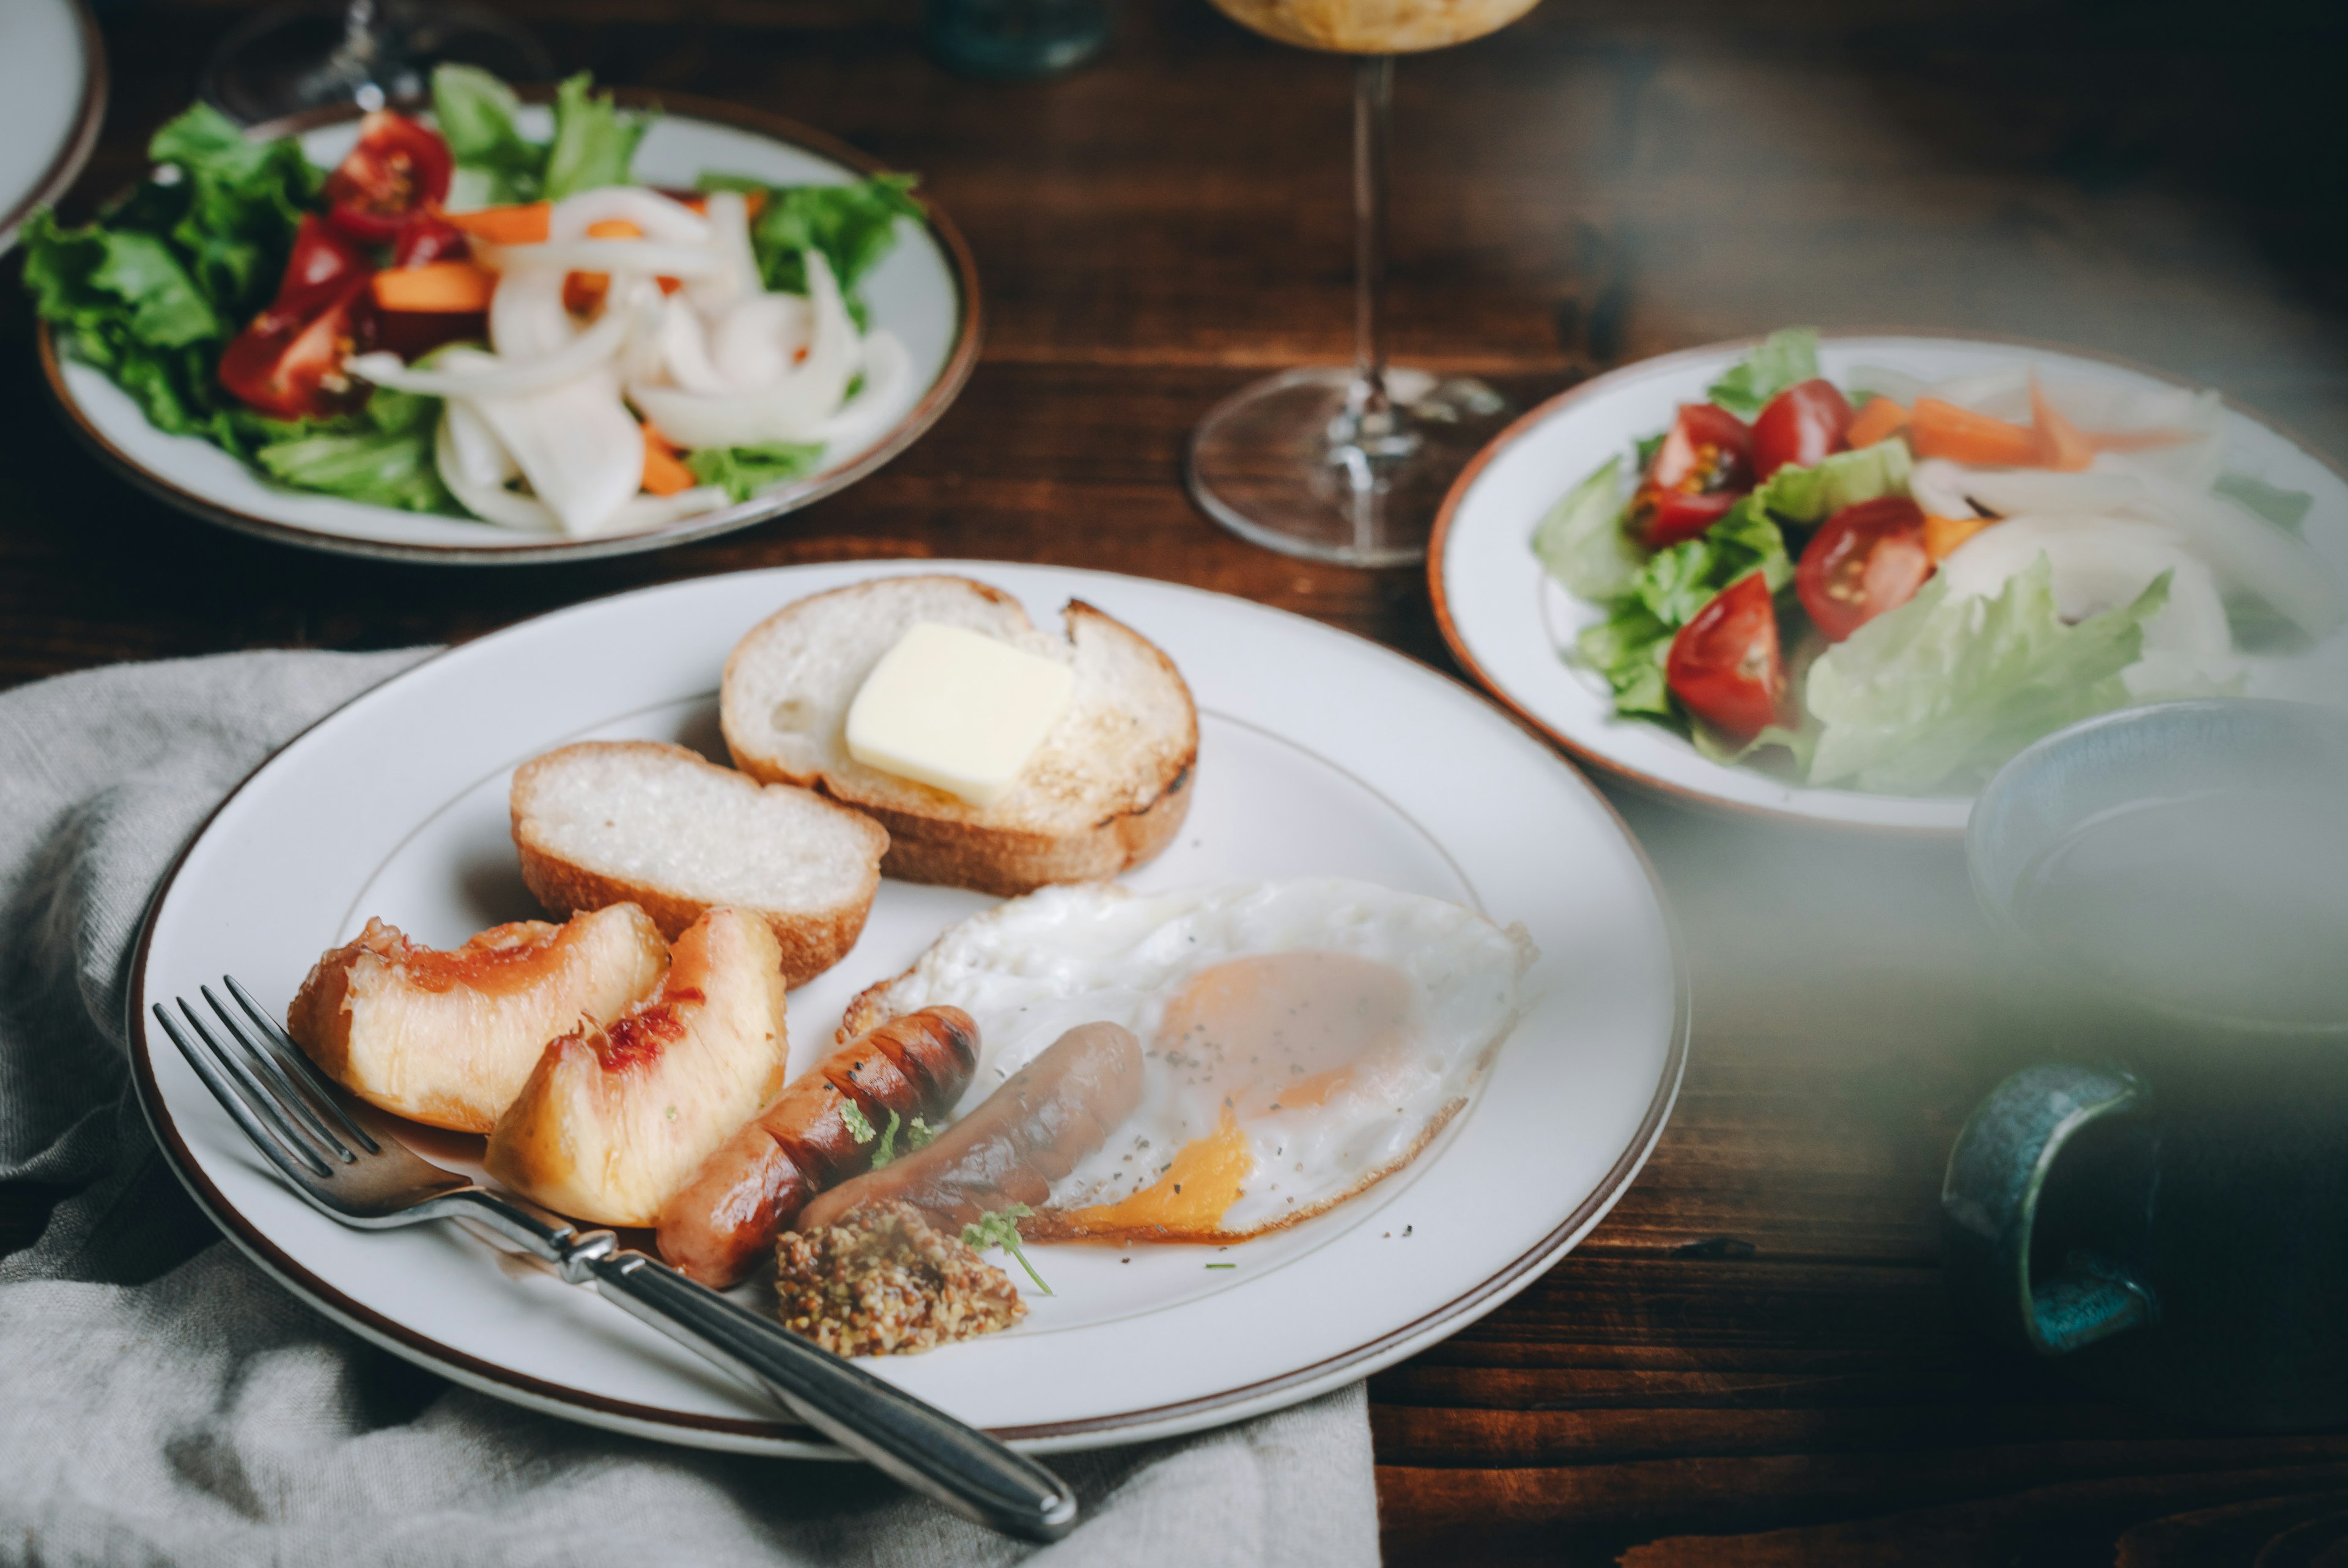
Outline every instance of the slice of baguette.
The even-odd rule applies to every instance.
[[[548,908],[566,913],[630,901],[642,907],[671,941],[715,906],[758,914],[776,934],[785,979],[795,987],[833,966],[855,945],[875,895],[887,835],[874,821],[803,789],[765,784],[712,764],[684,747],[650,742],[579,743],[539,757],[517,770],[510,790],[512,830],[525,883]]]
[[[1035,628],[1016,599],[984,584],[955,576],[885,578],[790,603],[745,636],[726,661],[721,703],[722,728],[736,766],[758,779],[811,786],[880,820],[891,835],[883,872],[902,880],[953,885],[1007,897],[1052,883],[1105,878],[1154,856],[1177,833],[1187,811],[1197,754],[1198,722],[1189,692],[1170,660],[1139,634],[1081,600],[1067,604],[1066,638]],[[964,628],[1073,666],[1076,681],[1069,705],[1005,796],[982,808],[941,790],[863,765],[846,752],[845,715],[869,673],[910,627],[923,620]]]

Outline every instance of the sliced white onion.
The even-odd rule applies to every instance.
[[[695,309],[714,315],[737,299],[763,292],[763,281],[749,234],[747,204],[739,192],[712,192],[706,205],[712,248],[726,263],[721,272],[707,278],[688,282],[684,292]]]
[[[473,247],[474,259],[481,265],[503,274],[535,270],[608,273],[623,272],[662,277],[694,278],[712,276],[724,270],[725,261],[708,247],[626,238],[597,239],[589,238],[522,244],[495,245],[477,242]]]
[[[443,402],[444,415],[441,437],[446,444],[443,460],[452,459],[468,482],[479,486],[502,486],[520,472],[512,458],[469,403],[460,398]]]
[[[2132,477],[2140,487],[2138,497],[2125,504],[2127,510],[2170,526],[2230,583],[2260,598],[2314,638],[2324,638],[2348,620],[2348,607],[2339,580],[2322,558],[2301,538],[2257,517],[2216,493],[2185,485],[2114,453],[2098,456],[2096,470]]]
[[[807,277],[814,323],[807,355],[790,374],[760,387],[716,395],[696,393],[644,380],[629,385],[630,398],[672,439],[695,449],[818,439],[823,421],[835,412],[858,361],[858,340],[836,282],[819,251],[806,251]]]
[[[1854,366],[1844,378],[1844,384],[1852,394],[1867,393],[1890,398],[1905,405],[1911,405],[1918,396],[1929,393],[1929,384],[1913,374],[1887,367],[1869,365]]]
[[[670,380],[685,392],[718,395],[734,389],[712,361],[702,320],[684,300],[673,295],[667,302],[659,333],[660,359],[654,372],[664,366]]]
[[[499,355],[515,362],[543,358],[558,352],[577,338],[580,330],[563,302],[563,275],[551,272],[526,272],[501,278],[491,297],[488,321],[491,348]]]
[[[557,516],[566,535],[592,538],[607,531],[617,510],[642,487],[644,448],[642,432],[620,399],[616,375],[598,368],[562,384],[523,395],[470,399],[474,410],[514,459],[535,496]]]
[[[706,245],[713,235],[709,222],[684,204],[655,190],[641,187],[615,186],[590,189],[555,202],[549,215],[549,234],[551,241],[584,239],[591,225],[620,220],[633,223],[651,240],[694,246]]]
[[[810,341],[813,312],[805,298],[778,293],[760,292],[744,298],[726,310],[711,333],[712,358],[718,374],[733,388],[762,386],[792,372],[798,363],[798,351]]]
[[[476,354],[446,356],[441,369],[416,370],[404,365],[396,355],[381,352],[353,357],[345,366],[352,374],[373,384],[427,396],[495,398],[526,395],[559,387],[597,369],[618,352],[630,325],[630,312],[609,309],[592,326],[545,357],[524,360]]]
[[[466,456],[459,453],[459,440],[451,430],[458,405],[452,400],[447,406],[436,440],[436,459],[440,477],[451,493],[472,514],[492,524],[533,532],[559,534],[561,527],[553,513],[540,501],[508,491],[503,483],[487,483],[472,470]]]
[[[503,484],[483,485],[465,471],[463,461],[454,455],[450,421],[444,416],[436,448],[442,477],[460,503],[485,521],[530,532],[559,534],[561,530],[555,514],[540,500],[506,489]],[[725,507],[730,499],[724,488],[704,486],[663,497],[639,493],[615,511],[602,537],[644,531]],[[448,405],[452,415],[458,405]]]
[[[835,447],[852,449],[861,447],[896,424],[918,395],[909,353],[893,333],[876,328],[863,339],[863,384],[856,396],[819,426],[819,437]]]
[[[1911,467],[1910,477],[1910,497],[1926,514],[1949,518],[1968,518],[1980,515],[1968,495],[1966,483],[1970,471],[1945,459],[1919,459]]]
[[[1940,570],[1956,597],[1993,595],[2043,556],[2049,561],[2057,610],[2072,623],[2127,605],[2165,572],[2171,577],[2167,602],[2144,624],[2142,652],[2160,659],[2155,671],[2167,680],[2186,670],[2221,679],[2233,671],[2233,649],[2227,614],[2209,569],[2165,529],[2105,517],[2013,517],[1972,537],[1942,562]]]

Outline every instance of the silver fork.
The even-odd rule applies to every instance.
[[[234,1010],[208,986],[199,988],[220,1026],[218,1032],[184,998],[176,999],[184,1022],[157,1003],[154,1015],[205,1084],[254,1143],[312,1205],[345,1225],[375,1230],[450,1217],[477,1221],[552,1265],[568,1284],[592,1285],[602,1296],[779,1401],[796,1416],[905,1484],[983,1525],[1025,1539],[1049,1542],[1066,1535],[1078,1518],[1078,1499],[1055,1473],[1002,1443],[644,1255],[620,1248],[611,1230],[588,1230],[425,1162],[386,1133],[377,1137],[362,1125],[355,1104],[313,1066],[270,1014],[232,978],[223,978]]]

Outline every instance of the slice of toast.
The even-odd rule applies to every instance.
[[[1199,732],[1190,693],[1169,659],[1139,634],[1081,600],[1067,604],[1065,638],[1035,628],[1016,599],[984,584],[957,576],[885,578],[789,603],[743,637],[726,661],[721,707],[723,730],[736,766],[762,780],[808,785],[879,819],[891,835],[883,872],[899,879],[958,886],[1007,897],[1052,883],[1105,878],[1154,856],[1175,835],[1188,809]],[[925,784],[872,769],[849,756],[844,733],[847,712],[869,673],[911,626],[927,620],[967,629],[1072,666],[1076,681],[1068,706],[1005,795],[983,808]]]
[[[775,933],[787,982],[798,986],[837,963],[857,941],[875,894],[888,835],[874,821],[803,789],[760,784],[679,746],[648,742],[590,743],[562,747],[518,768],[510,791],[512,830],[525,883],[548,908],[565,913],[629,901],[640,905],[672,941],[714,906],[758,914]]]

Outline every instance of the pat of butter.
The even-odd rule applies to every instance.
[[[846,746],[856,762],[938,788],[983,807],[1005,795],[1067,705],[1075,682],[1068,666],[962,628],[923,621],[910,628],[870,672],[850,705],[846,723]]]

